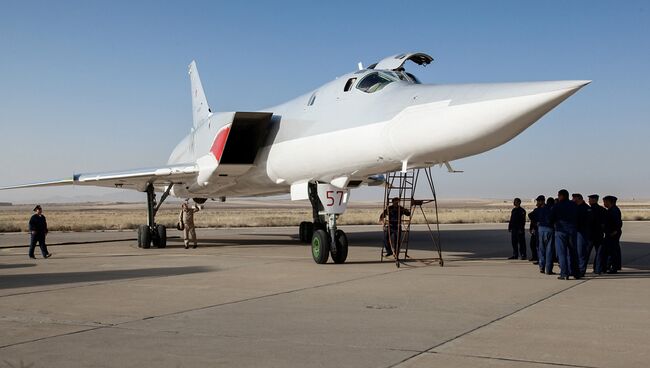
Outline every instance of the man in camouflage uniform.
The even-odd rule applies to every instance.
[[[194,242],[193,248],[197,248],[197,243],[194,220],[194,213],[199,211],[202,209],[195,202],[194,207],[190,208],[187,202],[184,202],[179,216],[179,221],[182,225],[185,250],[189,248],[190,241]]]

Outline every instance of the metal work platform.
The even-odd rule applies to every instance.
[[[408,259],[431,263],[437,261],[440,266],[444,265],[441,250],[438,210],[436,192],[431,168],[417,168],[404,171],[391,172],[386,174],[386,179],[384,201],[384,211],[382,215],[384,230],[384,242],[389,244],[393,256],[387,255],[385,247],[381,247],[381,261],[393,257],[397,268]],[[415,259],[408,256],[409,245],[409,236],[415,213],[421,213],[431,238],[431,250],[437,252],[437,257],[422,259]],[[427,215],[425,208],[434,209],[435,219],[430,219]],[[426,178],[426,185],[421,185],[418,189],[418,180]],[[397,199],[398,203],[393,205],[393,199]],[[421,178],[421,172],[425,173]],[[421,193],[424,197],[418,197]]]

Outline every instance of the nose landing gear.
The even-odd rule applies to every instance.
[[[312,256],[315,262],[319,264],[326,264],[331,253],[333,262],[339,264],[346,262],[348,252],[348,242],[347,237],[344,231],[337,228],[337,219],[340,214],[344,213],[349,196],[349,191],[346,189],[342,189],[329,184],[325,184],[309,183],[309,198],[312,206],[314,222],[301,222],[299,231],[301,242],[311,243]]]

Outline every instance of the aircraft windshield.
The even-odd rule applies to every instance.
[[[400,79],[395,75],[391,75],[387,73],[383,72],[374,72],[365,76],[358,84],[356,88],[364,92],[369,93],[373,93],[380,90],[389,84]]]

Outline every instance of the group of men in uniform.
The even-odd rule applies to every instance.
[[[603,198],[604,208],[598,204],[599,196],[595,194],[588,196],[588,205],[581,194],[575,192],[570,200],[568,190],[563,189],[558,192],[557,199],[541,195],[536,198],[536,208],[527,215],[530,220],[530,244],[531,256],[530,261],[539,266],[540,273],[553,275],[554,260],[559,263],[560,273],[559,279],[568,280],[570,276],[579,279],[585,276],[592,250],[596,251],[593,266],[593,274],[616,273],[621,270],[621,250],[619,241],[622,233],[622,218],[620,209],[616,206],[617,198],[610,195]],[[511,233],[513,254],[509,259],[526,259],[527,255],[525,234],[526,212],[521,206],[521,199],[515,198],[508,229]]]

